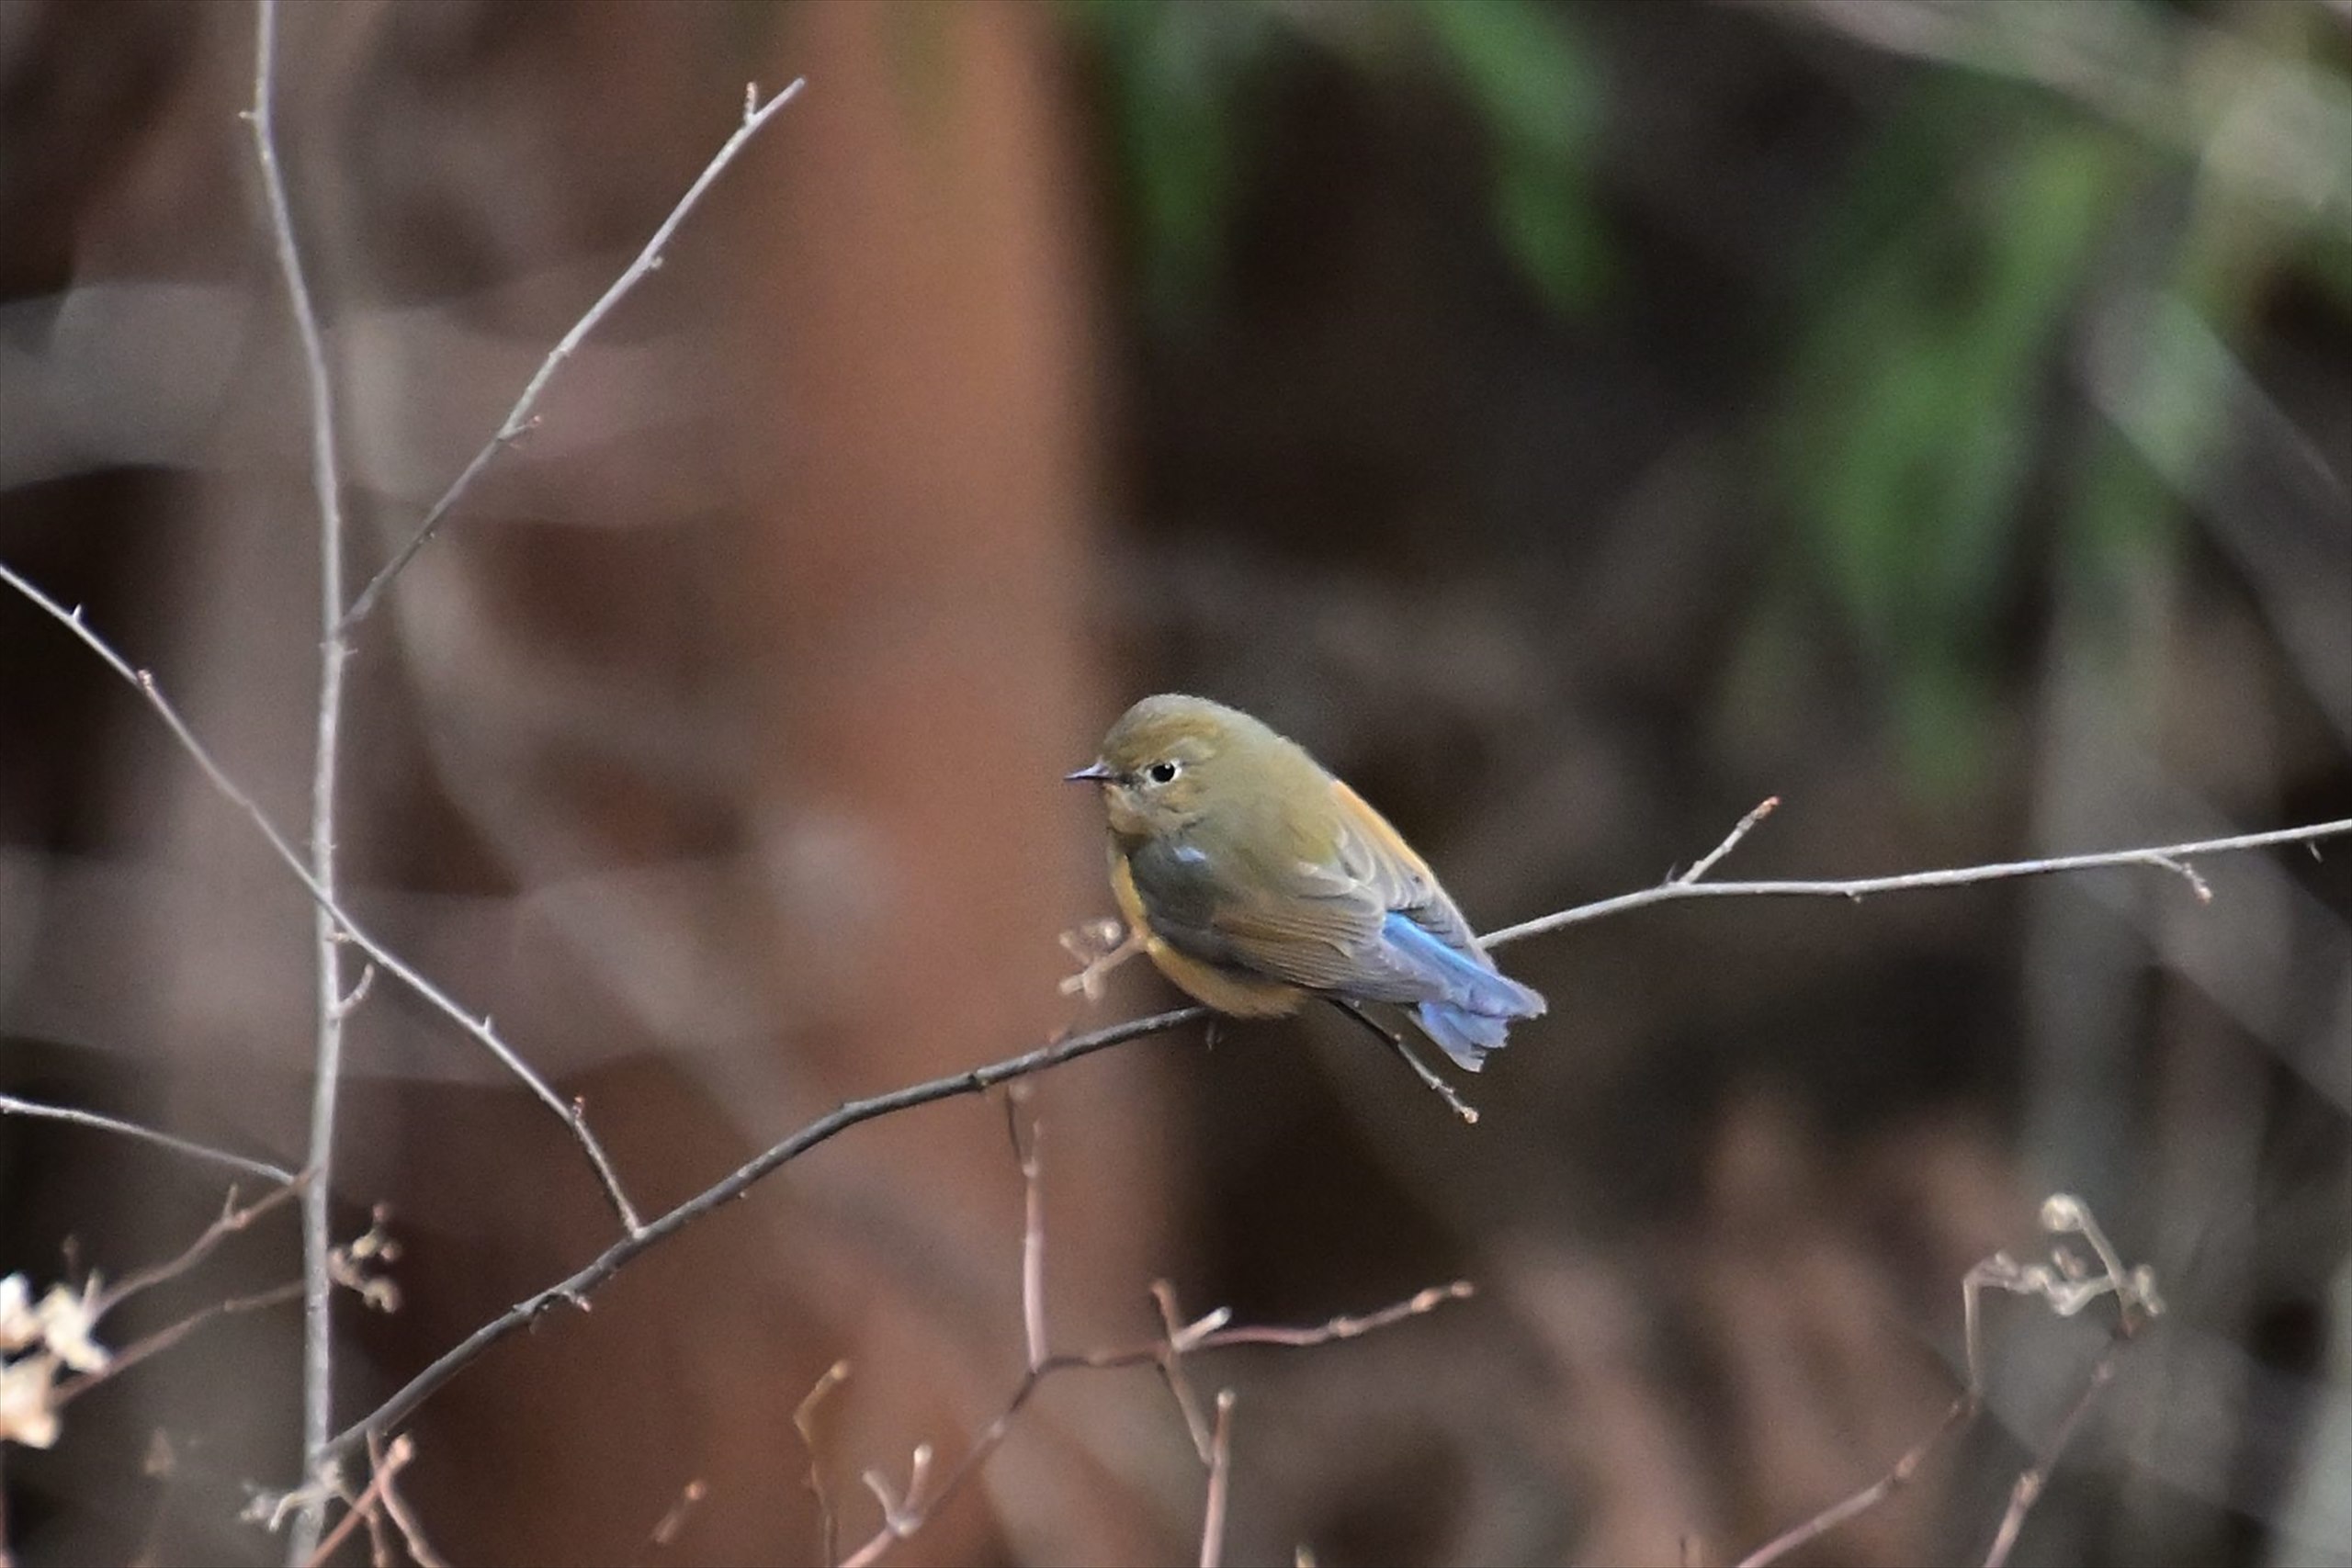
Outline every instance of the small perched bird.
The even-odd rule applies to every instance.
[[[1420,1029],[1466,1071],[1479,1071],[1485,1054],[1504,1045],[1509,1022],[1544,1012],[1544,997],[1500,974],[1429,867],[1387,821],[1300,747],[1247,714],[1199,697],[1163,694],[1140,700],[1110,728],[1095,761],[1067,777],[1099,784],[1108,818],[1110,877],[1118,906],[1159,971],[1189,995],[1220,1012],[1247,1018],[1285,1015],[1317,994],[1348,1006],[1374,1001],[1411,1008]]]

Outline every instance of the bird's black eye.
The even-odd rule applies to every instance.
[[[1181,767],[1175,761],[1164,760],[1148,766],[1145,771],[1145,776],[1151,783],[1158,784],[1166,784],[1172,782],[1178,775]]]

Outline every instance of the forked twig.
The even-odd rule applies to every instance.
[[[398,1467],[390,1464],[389,1450],[379,1441],[370,1440],[369,1452],[372,1472],[383,1478],[379,1497],[383,1511],[401,1535],[410,1556],[420,1568],[450,1568],[447,1561],[433,1548],[415,1515],[401,1495],[393,1480]],[[407,1439],[395,1439],[395,1446]]]
[[[620,1186],[612,1164],[574,1105],[569,1105],[503,1040],[487,1016],[476,1017],[362,926],[334,897],[252,795],[231,776],[197,736],[149,671],[136,667],[85,623],[79,610],[70,610],[5,564],[0,564],[0,581],[60,623],[140,694],[220,796],[253,823],[277,859],[335,924],[342,937],[485,1048],[571,1131],[595,1171],[602,1190],[628,1232],[633,1235],[643,1227]]]
[[[1780,797],[1769,796],[1742,818],[1722,841],[1684,873],[1668,879],[1672,886],[1688,886],[1696,883],[1736,848],[1745,838],[1780,806]]]
[[[61,1381],[53,1390],[52,1404],[60,1408],[80,1394],[176,1346],[195,1331],[219,1318],[264,1310],[300,1300],[305,1289],[301,1280],[291,1280],[268,1290],[216,1303],[113,1352],[104,1368]]]
[[[1985,1568],[2001,1568],[2059,1456],[2115,1371],[2121,1351],[2138,1331],[2165,1309],[2146,1264],[2128,1269],[2084,1202],[2070,1194],[2057,1194],[2045,1201],[2040,1215],[2042,1229],[2053,1235],[2080,1235],[2092,1249],[2099,1265],[2095,1271],[2064,1247],[2053,1247],[2050,1264],[2019,1264],[2000,1251],[1973,1266],[1962,1278],[1965,1386],[1936,1428],[1907,1451],[1879,1479],[1780,1534],[1739,1561],[1736,1568],[1762,1568],[1880,1505],[1912,1480],[1929,1454],[1980,1415],[1986,1389],[1981,1332],[1981,1295],[1988,1289],[2040,1297],[2059,1316],[2074,1316],[2097,1299],[2112,1296],[2119,1316],[2111,1339],[2080,1393],[2031,1466],[2018,1477]]]
[[[323,1568],[363,1520],[371,1517],[396,1474],[413,1459],[414,1444],[404,1435],[392,1440],[384,1451],[382,1462],[375,1468],[368,1487],[347,1506],[345,1515],[303,1559],[305,1568]]]
[[[497,456],[529,431],[536,423],[534,410],[549,383],[594,329],[640,280],[662,266],[664,250],[695,204],[758,131],[804,88],[805,79],[796,79],[763,105],[759,102],[756,83],[747,86],[741,121],[655,231],[646,247],[565,334],[538,367],[492,437],[478,451],[439,499],[430,507],[414,533],[365,586],[335,628],[345,633],[369,614],[390,584],[434,536],[457,503]]]
[[[1027,1265],[1043,1248],[1029,1244],[1043,1220],[1032,1217],[1024,1225],[1023,1287],[1024,1332],[1035,1332],[1030,1363],[1001,1409],[975,1438],[961,1459],[934,1482],[934,1450],[926,1442],[913,1450],[909,1483],[902,1495],[878,1471],[867,1470],[862,1478],[882,1508],[881,1527],[842,1562],[842,1568],[870,1568],[896,1543],[916,1533],[971,1479],[1008,1435],[1017,1416],[1046,1380],[1060,1372],[1157,1366],[1182,1413],[1211,1483],[1203,1539],[1204,1560],[1212,1562],[1222,1543],[1232,1390],[1219,1393],[1214,1426],[1204,1420],[1182,1372],[1182,1359],[1194,1351],[1244,1345],[1304,1348],[1355,1337],[1473,1294],[1466,1281],[1424,1290],[1407,1301],[1362,1316],[1338,1316],[1317,1327],[1227,1327],[1231,1313],[1223,1307],[1187,1324],[1167,1282],[1156,1280],[1150,1289],[1162,1320],[1164,1335],[1150,1344],[1077,1354],[1046,1354],[1043,1342],[1042,1278]],[[1017,1117],[1012,1122],[1027,1194],[1034,1198],[1041,1183],[1035,1127],[1023,1140]],[[840,1380],[828,1375],[803,1403],[803,1413]],[[796,1419],[811,1449],[814,1482],[814,1442],[808,1424]]]
[[[2305,826],[2154,847],[2095,852],[1856,879],[1716,882],[1675,878],[1657,886],[1541,916],[1504,929],[1480,939],[1489,948],[1656,904],[1696,897],[1827,897],[1855,901],[1881,894],[1976,885],[1988,882],[2111,868],[2151,867],[2182,877],[2200,902],[2210,902],[2212,891],[2189,863],[2192,857],[2235,852],[2291,843],[2306,843],[2352,833],[2352,818]]]
[[[198,1265],[227,1238],[249,1228],[256,1220],[298,1196],[311,1179],[307,1175],[284,1184],[249,1205],[240,1208],[233,1187],[226,1196],[220,1213],[177,1256],[162,1263],[133,1271],[97,1295],[89,1311],[95,1325],[122,1303],[148,1290],[181,1277]]]

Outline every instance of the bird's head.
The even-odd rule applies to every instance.
[[[1137,701],[1108,731],[1096,761],[1066,776],[1070,780],[1099,784],[1112,829],[1122,837],[1147,840],[1179,831],[1197,821],[1218,794],[1246,783],[1252,759],[1284,745],[1277,735],[1250,716],[1206,699],[1170,693]]]

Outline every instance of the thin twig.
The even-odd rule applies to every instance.
[[[1736,1568],[1763,1568],[1884,1502],[1887,1498],[1909,1483],[1930,1454],[1952,1435],[1975,1418],[1980,1404],[1973,1393],[1958,1395],[1937,1427],[1896,1461],[1885,1474],[1871,1484],[1787,1530],[1740,1560]]]
[[[687,1481],[671,1506],[655,1523],[649,1534],[645,1544],[648,1552],[666,1549],[675,1542],[693,1513],[707,1496],[707,1483],[698,1477]]]
[[[372,1472],[384,1478],[379,1498],[384,1511],[399,1532],[411,1557],[419,1568],[450,1568],[447,1561],[433,1548],[418,1519],[393,1483],[393,1473],[398,1467],[390,1465],[389,1452],[380,1441],[371,1440],[368,1446]],[[395,1440],[395,1448],[409,1441],[404,1438]]]
[[[1032,1351],[1024,1372],[1000,1411],[973,1439],[959,1461],[933,1485],[932,1446],[917,1445],[905,1493],[896,1495],[885,1476],[869,1469],[862,1478],[882,1508],[881,1527],[843,1562],[842,1568],[870,1568],[896,1543],[913,1535],[972,1478],[1006,1438],[1019,1414],[1044,1382],[1057,1372],[1158,1366],[1178,1404],[1210,1481],[1204,1536],[1204,1561],[1212,1564],[1222,1545],[1232,1393],[1228,1388],[1217,1395],[1214,1430],[1205,1428],[1181,1370],[1182,1358],[1196,1350],[1247,1344],[1297,1348],[1330,1343],[1421,1314],[1472,1292],[1466,1282],[1428,1289],[1399,1303],[1363,1316],[1338,1316],[1314,1328],[1227,1328],[1230,1312],[1223,1307],[1187,1324],[1167,1282],[1156,1280],[1150,1289],[1165,1330],[1160,1338],[1141,1346],[1059,1356],[1046,1353],[1041,1308],[1043,1283],[1030,1260],[1042,1258],[1042,1214],[1033,1207],[1023,1239],[1023,1321]],[[1028,1193],[1038,1191],[1041,1165],[1035,1124],[1024,1140],[1019,1120],[1009,1103],[1009,1122]],[[831,1384],[822,1379],[802,1407],[802,1415]],[[805,1441],[815,1449],[808,1423],[797,1416]]]
[[[1034,1371],[1048,1359],[1044,1277],[1045,1235],[1041,1156],[1042,1123],[1031,1120],[1024,1133],[1020,1116],[1026,1100],[1025,1084],[1015,1084],[1007,1093],[1007,1116],[1017,1164],[1023,1179],[1024,1193],[1021,1286],[1027,1368]]]
[[[1777,1536],[1741,1560],[1736,1568],[1763,1568],[1884,1502],[1911,1481],[1931,1452],[1973,1423],[1984,1406],[1987,1377],[1981,1336],[1981,1297],[1989,1289],[2041,1297],[2055,1315],[2071,1316],[2101,1296],[2113,1296],[2119,1315],[2111,1342],[2037,1461],[2018,1478],[1986,1567],[2001,1568],[2046,1477],[2101,1388],[2112,1378],[2121,1348],[2163,1307],[2147,1266],[2128,1269],[2082,1200],[2062,1192],[2044,1201],[2039,1220],[2051,1235],[2081,1235],[2094,1248],[2102,1272],[2090,1276],[2064,1247],[2054,1248],[2050,1265],[2021,1265],[1999,1251],[1972,1266],[1962,1277],[1965,1385],[1936,1428],[1906,1452],[1882,1477]]]
[[[825,1482],[815,1424],[816,1411],[828,1395],[850,1376],[851,1365],[846,1359],[836,1360],[817,1381],[794,1411],[793,1423],[809,1457],[806,1483],[815,1501],[819,1515],[820,1560],[829,1568],[837,1561],[837,1519]]]
[[[1159,1034],[1201,1017],[1205,1010],[1187,1008],[1130,1021],[1047,1045],[1010,1059],[845,1104],[786,1138],[714,1185],[625,1236],[572,1275],[524,1299],[450,1348],[367,1416],[348,1427],[330,1444],[333,1454],[356,1452],[369,1431],[388,1432],[466,1365],[559,1304],[582,1302],[643,1253],[741,1195],[774,1171],[856,1124],[917,1106],[982,1092],[991,1088],[1136,1039]]]
[[[305,1568],[323,1568],[365,1517],[371,1516],[397,1473],[414,1457],[414,1443],[404,1435],[393,1440],[385,1450],[382,1463],[375,1469],[368,1487],[351,1503],[334,1529],[300,1560]]]
[[[141,1141],[195,1158],[288,1186],[297,1179],[294,1173],[271,1164],[135,1123],[80,1109],[47,1104],[0,1093],[0,1115],[17,1115],[62,1122],[112,1133]]]
[[[1268,1326],[1216,1327],[1185,1348],[1215,1348],[1251,1345],[1302,1348],[1351,1339],[1431,1311],[1448,1302],[1471,1299],[1476,1290],[1470,1281],[1458,1280],[1449,1284],[1426,1288],[1409,1299],[1365,1315],[1335,1317],[1311,1328]]]
[[[85,1392],[177,1345],[197,1329],[219,1318],[263,1310],[301,1299],[305,1287],[303,1280],[291,1280],[271,1289],[216,1303],[172,1325],[113,1351],[104,1368],[59,1382],[52,1392],[52,1404],[59,1408]]]
[[[311,1110],[306,1168],[312,1178],[302,1202],[305,1288],[302,1428],[308,1464],[316,1465],[333,1429],[332,1236],[331,1188],[346,1008],[343,982],[341,933],[329,910],[337,897],[336,816],[341,718],[350,644],[342,630],[344,531],[334,395],[320,324],[305,274],[275,140],[274,93],[277,0],[258,0],[253,106],[247,116],[265,196],[273,247],[300,345],[308,405],[311,479],[319,527],[322,646],[311,784],[311,871],[322,900],[313,916],[318,996]],[[306,1558],[317,1539],[321,1510],[306,1508],[291,1536],[293,1558]]]
[[[1209,1009],[1193,1006],[1157,1013],[1073,1036],[996,1063],[842,1105],[779,1142],[725,1179],[616,1243],[580,1271],[530,1296],[481,1327],[416,1374],[406,1386],[334,1439],[334,1452],[355,1450],[368,1431],[389,1431],[464,1367],[560,1303],[582,1301],[640,1255],[709,1213],[738,1198],[774,1171],[854,1125],[925,1104],[968,1095],[1124,1043],[1170,1032],[1211,1017]],[[2107,867],[2311,841],[2352,833],[2352,818],[2301,827],[2167,846],[1956,869],[1851,882],[1677,883],[1602,900],[1510,927],[1481,941],[1490,947],[1656,902],[1705,895],[1860,897],[1871,893]]]
[[[1776,795],[1767,797],[1740,819],[1726,837],[1712,851],[1679,875],[1668,878],[1672,885],[1689,885],[1697,882],[1737,847],[1747,835],[1781,806],[1780,798]]]
[[[1237,1398],[1234,1390],[1221,1390],[1216,1398],[1216,1413],[1199,1560],[1200,1568],[1221,1568],[1230,1476],[1230,1417]]]
[[[885,1521],[876,1534],[842,1561],[842,1568],[870,1568],[894,1544],[915,1533],[969,1482],[1009,1433],[1015,1419],[1044,1382],[1063,1372],[1107,1371],[1158,1366],[1168,1378],[1190,1427],[1200,1418],[1173,1366],[1185,1356],[1200,1351],[1248,1346],[1305,1348],[1345,1339],[1421,1314],[1474,1293],[1468,1283],[1426,1289],[1407,1301],[1368,1314],[1336,1317],[1312,1328],[1259,1327],[1222,1328],[1230,1313],[1223,1307],[1148,1344],[1050,1357],[1024,1374],[996,1416],[980,1431],[961,1459],[933,1485],[929,1445],[917,1449],[918,1464],[906,1496],[893,1496],[879,1473],[869,1472],[865,1480],[884,1505]],[[1213,1426],[1202,1431],[1196,1441],[1204,1465],[1214,1465],[1216,1441]],[[1166,1322],[1178,1323],[1170,1294],[1162,1304]]]
[[[1361,1004],[1352,998],[1334,995],[1328,998],[1335,1007],[1367,1029],[1412,1070],[1424,1085],[1438,1094],[1465,1124],[1476,1124],[1479,1112],[1466,1101],[1413,1050],[1401,1032],[1386,1028]]]
[[[1832,897],[1856,900],[1883,893],[1928,889],[2112,867],[2147,866],[2183,876],[2205,902],[2211,892],[2186,862],[2194,857],[2315,840],[2352,833],[2352,818],[2307,826],[2154,847],[2106,852],[1859,879],[1722,882],[1673,880],[1652,887],[1538,917],[1479,939],[1488,948],[1655,904],[1693,897]]]
[[[736,156],[778,110],[798,95],[806,82],[797,78],[763,106],[758,102],[756,83],[747,88],[741,122],[656,231],[641,253],[562,338],[537,368],[499,428],[426,513],[416,531],[366,585],[336,628],[345,633],[371,611],[390,585],[435,534],[459,499],[497,456],[534,425],[533,412],[548,384],[596,326],[642,278],[662,265],[663,252],[689,212]]]
[[[79,610],[70,610],[6,565],[0,563],[0,581],[60,623],[139,693],[220,796],[250,819],[275,854],[346,939],[382,969],[478,1042],[571,1130],[595,1171],[604,1194],[629,1234],[641,1228],[637,1213],[620,1187],[609,1159],[573,1104],[568,1104],[503,1040],[487,1016],[476,1017],[362,926],[317,879],[306,860],[277,827],[254,797],[224,770],[165,695],[151,672],[136,667],[85,623]]]
[[[277,1188],[248,1206],[238,1208],[234,1189],[228,1193],[220,1213],[177,1256],[164,1262],[132,1272],[98,1294],[88,1312],[94,1325],[128,1299],[183,1276],[199,1264],[229,1236],[242,1233],[261,1217],[296,1196],[308,1182],[307,1177]]]
[[[1148,1290],[1160,1314],[1165,1337],[1156,1348],[1155,1362],[1182,1416],[1200,1462],[1205,1467],[1211,1462],[1213,1434],[1182,1368],[1182,1348],[1198,1338],[1204,1324],[1208,1329],[1220,1328],[1228,1314],[1224,1308],[1191,1326],[1184,1321],[1171,1283],[1164,1279],[1152,1280]]]
[[[2032,1464],[2017,1478],[1997,1532],[1984,1560],[1984,1568],[2004,1568],[2029,1514],[2045,1488],[2049,1475],[2103,1390],[2114,1378],[2119,1359],[2130,1341],[2131,1328],[2120,1326],[2090,1374],[2086,1385],[2044,1443]]]

